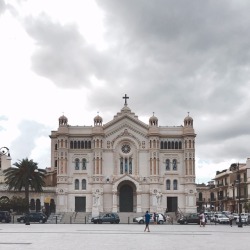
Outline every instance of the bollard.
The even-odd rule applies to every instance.
[[[72,224],[72,217],[70,217],[70,224]]]
[[[85,225],[86,223],[86,215],[85,217]]]
[[[57,223],[57,215],[56,217],[56,225]]]
[[[128,218],[128,224],[130,224],[129,217]]]
[[[15,218],[13,214],[13,225],[14,223],[14,218]]]

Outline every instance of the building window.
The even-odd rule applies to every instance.
[[[82,179],[82,190],[86,190],[86,179]]]
[[[178,190],[178,182],[179,181],[175,180],[173,182],[173,190]]]
[[[169,179],[167,180],[166,181],[166,190],[170,190],[171,186],[171,183]]]
[[[166,162],[166,171],[169,171],[170,169],[170,160],[168,159],[167,158],[165,164]]]
[[[120,174],[126,173],[131,174],[132,174],[133,169],[132,158],[122,157],[120,159]]]
[[[202,198],[202,192],[199,192],[199,201],[202,201],[203,196]]]
[[[79,170],[79,159],[77,157],[75,160],[75,170]]]
[[[176,171],[177,169],[177,160],[175,159],[173,159],[173,170]]]
[[[87,168],[86,164],[87,166],[87,162],[85,158],[83,159],[82,160],[82,170],[86,170]]]
[[[75,181],[75,190],[79,190],[79,180],[77,178]]]

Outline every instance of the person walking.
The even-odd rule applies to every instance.
[[[149,228],[150,218],[150,213],[149,215],[148,211],[146,211],[145,217],[145,221],[146,227],[145,225],[144,233],[147,229],[148,232],[150,232]]]
[[[203,211],[202,211],[200,215],[199,214],[200,218],[200,228],[203,224],[203,227],[205,227],[205,223],[206,225],[205,220],[205,215]]]

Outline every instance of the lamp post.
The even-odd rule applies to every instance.
[[[239,218],[238,227],[242,227],[241,212],[241,193],[240,182],[241,182],[240,178],[239,163],[238,164],[234,163],[232,165],[231,163],[230,169],[231,171],[236,173],[237,175],[236,184],[237,182],[237,187],[238,203],[238,212]]]
[[[30,189],[30,184],[29,182],[33,180],[32,179],[31,176],[33,172],[36,172],[37,174],[38,170],[37,168],[32,171],[31,170],[29,165],[28,167],[28,179],[29,177],[28,181],[29,179],[28,183],[27,192],[28,195],[26,196],[28,196],[27,203],[28,201],[27,206],[27,216],[25,225],[30,225],[30,203],[29,201],[30,191],[29,187]]]

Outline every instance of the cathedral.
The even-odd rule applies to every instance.
[[[59,119],[59,126],[57,130],[51,132],[51,170],[57,173],[55,201],[57,212],[87,212],[96,215],[103,212],[143,212],[147,210],[153,212],[175,212],[179,210],[185,213],[196,212],[195,158],[195,134],[193,126],[193,119],[188,115],[181,126],[158,126],[158,119],[154,114],[149,119],[148,124],[142,122],[128,106],[128,96],[125,94],[123,108],[114,116],[112,120],[104,124],[101,116],[97,115],[94,119],[94,124],[89,126],[76,126],[70,125],[67,117],[63,115]]]

